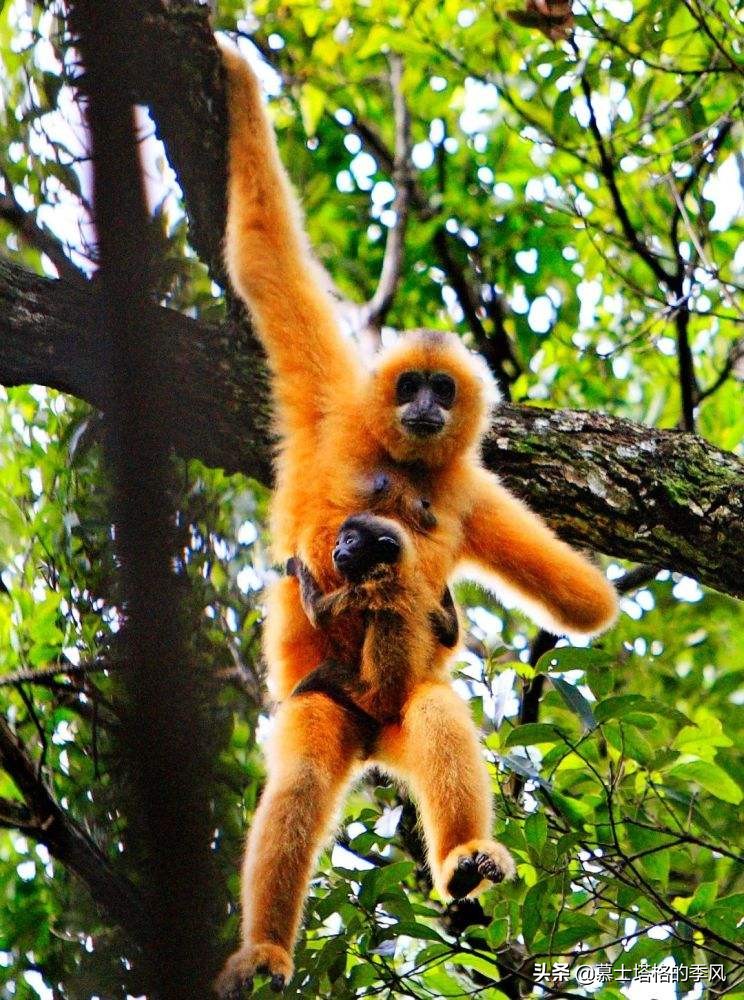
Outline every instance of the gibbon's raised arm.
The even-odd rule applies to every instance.
[[[486,574],[496,578],[494,588],[512,594],[538,624],[552,632],[588,636],[602,632],[612,624],[617,614],[617,598],[614,589],[592,563],[559,539],[541,519],[505,489],[486,470],[479,470],[469,487],[474,500],[465,525],[465,544],[464,559]]]
[[[249,307],[274,374],[273,385],[281,419],[308,425],[327,413],[336,400],[351,392],[361,364],[340,330],[332,301],[325,290],[302,224],[300,208],[279,156],[274,132],[263,105],[260,85],[253,71],[230,41],[218,40],[226,73],[229,126],[228,205],[225,256],[231,284]]]

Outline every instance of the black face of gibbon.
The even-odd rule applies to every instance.
[[[402,541],[389,522],[381,520],[370,514],[361,514],[347,518],[341,526],[332,555],[333,562],[336,569],[344,578],[351,582],[359,582],[365,579],[378,565],[396,563],[401,555]]]
[[[417,437],[427,437],[436,435],[444,428],[446,421],[446,414],[454,404],[456,393],[456,382],[449,374],[433,371],[405,371],[399,377],[396,384],[396,403],[400,411],[400,421],[408,432]]]

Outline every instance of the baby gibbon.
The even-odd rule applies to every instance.
[[[399,722],[403,706],[414,686],[424,679],[446,679],[446,668],[437,658],[437,643],[451,649],[456,645],[459,629],[456,610],[448,588],[441,604],[434,601],[425,582],[418,579],[415,572],[415,556],[409,536],[398,523],[365,512],[348,518],[341,527],[332,554],[333,564],[346,583],[329,594],[323,594],[308,568],[296,560],[293,567],[299,580],[302,606],[315,628],[327,628],[333,619],[350,611],[364,611],[366,625],[360,660],[351,665],[330,659],[305,677],[293,691],[293,696],[312,690],[324,690],[331,697],[343,696],[344,702],[362,710],[376,725]]]
[[[340,527],[350,513],[368,511],[390,518],[409,532],[417,579],[436,602],[455,572],[473,569],[498,592],[508,592],[540,625],[558,633],[594,635],[611,625],[616,613],[616,594],[598,568],[563,542],[483,466],[479,452],[496,394],[487,366],[454,335],[425,329],[408,333],[378,355],[369,371],[342,330],[304,232],[297,202],[283,168],[255,75],[233,46],[222,44],[228,91],[229,155],[226,261],[231,283],[249,308],[270,367],[279,442],[271,523],[276,560],[298,557],[325,592],[337,588],[343,579],[330,556]],[[251,830],[243,872],[243,947],[229,960],[220,984],[232,989],[261,965],[279,977],[290,975],[292,935],[286,936],[288,911],[296,925],[315,855],[318,829],[326,829],[363,750],[345,709],[318,692],[287,698],[304,677],[331,657],[349,665],[359,662],[365,638],[365,611],[352,611],[333,618],[323,630],[314,628],[304,612],[297,578],[289,575],[277,582],[269,594],[264,638],[271,690],[283,703],[277,716],[271,754],[274,769]],[[473,856],[472,840],[489,827],[490,806],[468,710],[446,682],[422,682],[403,707],[399,724],[387,727],[376,752],[386,767],[409,782],[428,821],[436,884],[444,891],[461,858]],[[446,661],[448,652],[438,645],[432,654],[432,677]],[[289,836],[295,854],[288,874],[285,839]]]
[[[225,994],[232,995],[259,969],[270,971],[275,988],[281,988],[292,971],[291,954],[312,869],[348,782],[371,762],[405,779],[416,797],[427,845],[429,867],[441,895],[458,898],[514,876],[514,864],[506,848],[490,838],[492,819],[490,779],[467,706],[452,690],[446,669],[436,654],[436,644],[457,645],[458,617],[448,590],[440,605],[416,570],[415,551],[407,531],[391,520],[363,512],[342,523],[331,557],[344,584],[324,595],[309,570],[298,560],[290,560],[289,571],[299,579],[302,605],[314,628],[327,628],[334,618],[356,610],[364,613],[366,624],[361,657],[355,666],[329,659],[304,677],[278,711],[268,757],[268,781],[254,820],[245,861],[245,875],[261,870],[262,856],[271,840],[273,884],[244,880],[243,933],[249,947],[231,957],[217,985]],[[305,798],[299,785],[313,775],[313,787],[334,787],[333,809]],[[297,742],[305,749],[295,756]],[[326,761],[335,764],[333,775]],[[426,783],[419,779],[426,768]]]

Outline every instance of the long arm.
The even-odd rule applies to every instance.
[[[541,626],[557,634],[564,632],[582,635],[597,634],[611,625],[617,615],[617,601],[615,591],[602,574],[592,563],[557,538],[542,520],[506,490],[488,473],[479,470],[469,489],[474,500],[464,526],[464,544],[463,559],[495,580],[495,589],[508,591]]]
[[[275,136],[263,106],[259,83],[250,67],[231,43],[219,40],[227,79],[229,119],[229,162],[226,261],[232,285],[248,305],[275,377],[274,384],[281,419],[291,427],[312,425],[340,395],[351,393],[360,363],[338,325],[332,301],[326,293],[302,225],[299,206],[279,156]]]

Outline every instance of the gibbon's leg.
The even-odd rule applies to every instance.
[[[529,614],[543,627],[556,634],[566,632],[590,637],[611,626],[617,614],[617,597],[613,587],[592,563],[558,538],[542,519],[501,486],[490,474],[482,471],[463,487],[474,499],[464,526],[464,547],[461,558],[494,575],[519,597]]]
[[[355,381],[364,371],[351,343],[342,335],[334,308],[304,231],[299,206],[279,157],[274,131],[264,109],[260,88],[256,75],[232,43],[218,38],[227,77],[229,130],[228,199],[225,258],[232,286],[249,306],[274,375],[272,383],[281,418],[291,426],[310,427],[338,398],[354,392]]]
[[[310,693],[288,699],[278,710],[267,755],[269,777],[249,832],[242,872],[242,946],[228,960],[215,985],[222,998],[241,997],[243,988],[249,988],[254,973],[260,970],[270,973],[274,989],[281,989],[294,972],[292,954],[309,881],[318,854],[331,829],[342,794],[362,753],[363,738],[355,718],[322,693]]]
[[[417,686],[404,708],[400,726],[385,727],[374,756],[406,781],[416,799],[426,839],[430,869],[436,887],[443,896],[461,897],[481,892],[490,883],[512,878],[515,870],[512,858],[504,847],[491,839],[492,812],[490,780],[468,706],[447,683],[433,682]]]

